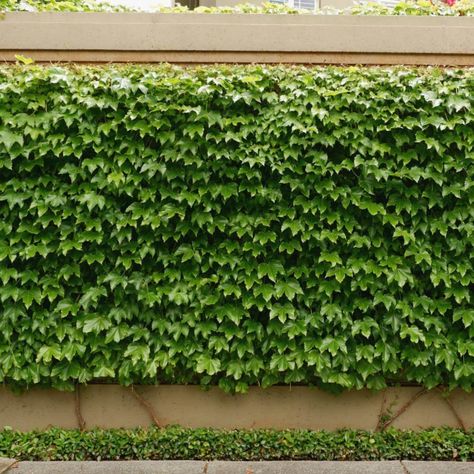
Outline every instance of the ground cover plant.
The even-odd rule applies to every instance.
[[[9,429],[0,431],[0,456],[24,460],[42,461],[87,460],[162,460],[173,459],[214,460],[329,460],[421,460],[474,461],[474,431],[465,432],[449,428],[427,430],[416,432],[391,429],[384,432],[345,430],[334,432],[299,430],[238,430],[188,429],[177,427],[170,427],[165,429],[97,430],[88,431],[52,429],[40,432],[17,432]]]
[[[122,67],[17,67],[0,68],[0,381],[17,387],[48,385],[65,390],[92,380],[109,380],[123,383],[179,383],[216,384],[226,391],[246,392],[248,385],[303,384],[332,389],[381,389],[390,384],[416,383],[431,388],[440,385],[471,390],[474,378],[474,313],[472,295],[474,276],[474,73],[473,69],[222,66],[192,68],[138,66]]]

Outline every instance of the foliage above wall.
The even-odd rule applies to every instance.
[[[388,383],[421,383],[430,388],[440,384],[471,389],[474,381],[474,310],[472,296],[474,275],[474,70],[229,66],[195,68],[110,66],[101,68],[3,67],[0,75],[0,382],[22,385],[46,384],[61,388],[99,378],[117,380],[125,384],[154,382],[216,384],[228,391],[245,391],[249,384],[313,384],[327,388],[383,388]]]
[[[376,2],[372,2],[354,3],[354,6],[342,9],[326,7],[321,9],[311,10],[299,9],[269,2],[261,5],[245,4],[238,5],[234,7],[199,7],[193,10],[192,13],[213,13],[230,14],[234,13],[249,14],[282,14],[315,15],[362,15],[385,16],[389,15],[402,16],[474,16],[474,0],[460,0],[456,2],[452,2],[449,0],[449,4],[442,1],[435,1],[423,0],[411,1],[409,0],[400,2],[393,7],[386,6]],[[191,11],[186,7],[179,6],[171,8],[162,7],[158,10],[161,12],[180,13],[188,13]]]
[[[126,7],[114,5],[105,1],[85,0],[0,0],[0,12],[24,11],[25,12],[43,12],[47,11],[56,12],[115,12],[134,11]]]
[[[455,3],[451,0],[447,0],[447,2],[422,0],[412,1],[401,1],[395,7],[388,7],[375,2],[360,3],[346,9],[327,8],[312,10],[297,9],[283,5],[268,2],[258,6],[250,3],[238,5],[234,7],[199,7],[191,11],[186,7],[182,6],[157,8],[155,12],[168,13],[193,13],[246,14],[301,14],[306,15],[310,14],[323,15],[365,15],[384,16],[388,15],[405,16],[474,16],[474,0],[460,0]],[[73,12],[112,11],[119,12],[140,10],[92,0],[0,0],[0,11],[69,11]]]

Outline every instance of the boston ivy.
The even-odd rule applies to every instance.
[[[227,391],[245,391],[249,385],[312,384],[327,388],[383,388],[389,383],[419,383],[431,388],[440,384],[470,390],[474,380],[474,308],[472,300],[474,268],[474,70],[397,68],[217,66],[196,68],[160,67],[32,67],[2,67],[0,78],[0,381],[21,386],[44,384],[65,389],[95,379],[112,379],[124,383],[184,383],[217,384]]]

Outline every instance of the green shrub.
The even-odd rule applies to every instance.
[[[409,1],[409,0],[400,2],[393,7],[388,7],[375,2],[356,4],[348,8],[340,9],[328,7],[314,10],[299,9],[280,4],[265,2],[260,5],[245,3],[235,6],[213,7],[199,7],[190,11],[187,6],[159,7],[155,11],[163,13],[195,13],[236,14],[284,14],[347,15],[367,15],[384,16],[388,15],[403,16],[474,16],[474,0],[459,0],[451,7],[441,0],[430,1],[426,0]],[[74,12],[83,11],[139,11],[140,9],[133,9],[128,7],[113,5],[107,2],[91,0],[0,0],[0,11],[70,11]]]
[[[217,384],[226,391],[245,391],[249,385],[306,384],[332,389],[355,388],[382,389],[388,384],[405,382],[471,389],[474,376],[474,311],[471,297],[474,278],[474,69],[451,69],[223,66],[197,68],[112,66],[100,68],[18,67],[0,69],[0,323],[0,382],[23,386],[43,384],[65,389],[95,379],[112,379],[123,383],[180,383]]]
[[[54,12],[117,12],[134,11],[124,6],[114,5],[105,1],[87,0],[0,0],[0,12],[23,11],[36,11],[43,12],[47,11]]]
[[[0,456],[26,460],[131,460],[135,459],[146,460],[188,459],[199,460],[361,460],[451,460],[474,461],[474,431],[463,432],[455,429],[434,429],[417,432],[390,430],[378,433],[363,431],[344,430],[336,432],[297,430],[236,430],[190,429],[172,427],[167,429],[101,430],[85,431],[52,429],[42,432],[30,432],[24,433],[8,430],[0,431]]]
[[[193,10],[192,13],[211,13],[230,14],[234,13],[249,14],[283,14],[344,15],[401,16],[474,16],[474,0],[459,0],[454,5],[450,6],[441,0],[437,1],[421,0],[409,1],[401,1],[392,7],[386,6],[374,1],[374,2],[355,3],[352,6],[341,9],[329,7],[313,10],[298,9],[285,5],[268,2],[258,5],[247,3],[234,6],[212,7],[199,7]],[[187,13],[192,12],[186,7],[178,6],[176,7],[161,7],[158,11],[165,13]]]

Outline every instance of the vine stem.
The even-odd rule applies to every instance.
[[[16,465],[20,462],[17,460],[12,460],[12,462],[8,465],[4,467],[0,467],[0,474],[5,473],[11,469],[18,466]]]
[[[455,417],[458,423],[460,428],[464,431],[467,431],[466,425],[452,403],[453,402],[449,399],[449,395],[445,396],[444,397],[444,392],[441,387],[437,387],[437,390],[440,392],[443,399],[450,409],[452,413]]]
[[[423,388],[414,395],[411,399],[407,401],[393,417],[388,420],[380,427],[380,431],[383,431],[389,426],[400,416],[413,404],[416,400],[427,392],[427,388]]]
[[[78,424],[80,431],[84,431],[85,429],[86,424],[81,412],[80,393],[80,389],[79,385],[75,385],[75,411]]]
[[[147,412],[156,427],[161,427],[161,425],[155,413],[154,409],[150,403],[139,394],[136,390],[134,385],[132,384],[130,387],[132,393],[137,400]]]
[[[382,419],[384,415],[384,411],[386,400],[386,389],[383,390],[381,405],[379,414],[377,424],[375,428],[375,432],[380,431],[382,423]]]

